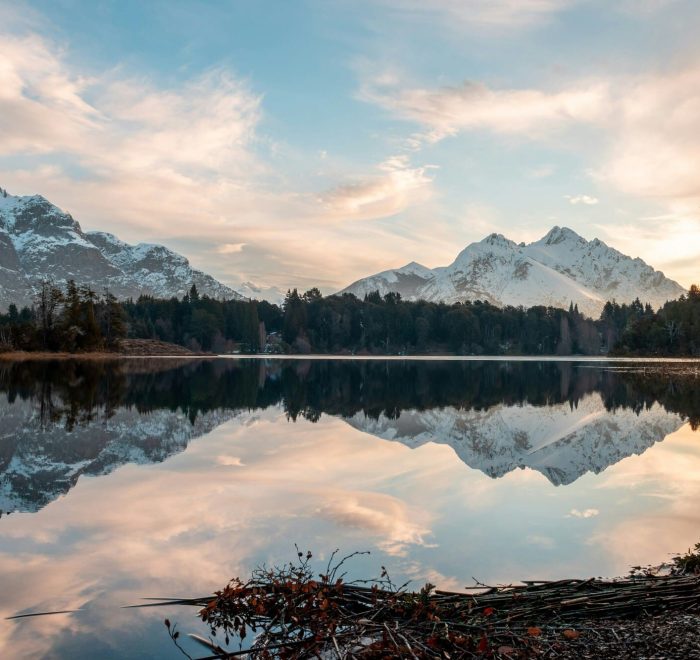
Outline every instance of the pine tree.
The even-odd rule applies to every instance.
[[[114,295],[106,290],[103,299],[102,330],[106,346],[111,349],[116,348],[120,339],[126,337],[126,325],[124,321],[124,311]]]
[[[296,288],[287,292],[283,306],[284,314],[283,337],[286,343],[292,344],[304,331],[306,327],[306,306],[304,300],[300,297]]]
[[[91,301],[87,301],[84,322],[84,335],[82,345],[83,350],[94,350],[101,347],[102,343],[102,338],[99,325],[96,318],[94,303]]]

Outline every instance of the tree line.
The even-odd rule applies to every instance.
[[[122,304],[109,291],[99,296],[87,286],[79,286],[71,279],[63,290],[48,281],[42,282],[32,307],[25,307],[19,310],[15,304],[10,304],[7,313],[0,316],[0,350],[85,352],[117,349],[119,340],[127,336],[127,326]]]
[[[18,310],[14,304],[0,318],[0,346],[7,350],[91,351],[116,348],[121,338],[155,339],[182,345],[192,349],[221,353],[234,352],[377,354],[554,355],[595,355],[611,353],[623,355],[700,355],[700,289],[694,285],[687,294],[655,311],[638,300],[628,304],[607,302],[599,319],[586,318],[573,303],[568,310],[545,306],[500,308],[480,300],[451,304],[403,300],[399,294],[374,292],[360,299],[351,294],[323,296],[316,287],[301,294],[295,289],[288,292],[282,305],[253,300],[218,300],[200,294],[194,285],[182,298],[159,299],[145,296],[120,302],[108,292],[98,295],[87,287],[68,282],[64,290],[44,281],[32,306]]]

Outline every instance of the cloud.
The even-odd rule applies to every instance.
[[[599,515],[599,510],[594,508],[584,509],[586,510],[581,511],[573,507],[567,515],[567,517],[572,517],[586,519]]]
[[[539,137],[568,126],[583,122],[587,123],[603,121],[609,111],[609,89],[605,82],[587,82],[554,92],[535,89],[495,89],[477,81],[466,81],[458,86],[430,88],[404,86],[394,77],[381,76],[368,78],[362,83],[359,93],[361,99],[379,105],[401,119],[418,123],[428,128],[425,133],[411,137],[415,140],[431,143],[462,131],[487,130],[499,134],[518,134],[530,137]]]
[[[106,72],[97,79],[82,75],[66,62],[64,52],[35,34],[20,38],[0,34],[0,130],[4,136],[0,144],[0,155],[30,157],[29,166],[4,172],[3,177],[12,192],[39,192],[75,212],[88,226],[92,220],[105,230],[126,224],[151,233],[151,238],[179,232],[205,234],[214,227],[226,224],[226,216],[234,210],[239,212],[259,201],[251,189],[256,177],[266,169],[254,151],[255,133],[261,114],[261,98],[226,71],[210,71],[171,89],[161,89],[144,80],[117,77],[115,72]]]
[[[105,175],[159,171],[175,180],[179,177],[197,178],[223,167],[238,173],[252,164],[249,150],[260,115],[260,98],[225,71],[212,71],[182,84],[179,88],[166,90],[156,88],[147,81],[114,78],[114,74],[91,78],[75,73],[65,62],[64,53],[37,35],[18,37],[2,35],[0,55],[0,127],[5,137],[0,145],[0,154],[60,152]]]
[[[691,203],[696,207],[700,197],[700,63],[684,70],[664,75],[642,77],[635,80],[620,94],[613,134],[613,147],[609,159],[598,171],[599,177],[630,194]]]
[[[570,204],[575,205],[581,205],[579,204],[588,205],[597,205],[600,201],[595,197],[583,194],[572,196],[568,195],[564,197],[569,200]]]
[[[84,137],[89,133],[99,133],[100,113],[81,97],[88,84],[87,79],[67,74],[62,65],[60,52],[53,52],[41,38],[35,35],[19,38],[2,35],[0,42],[0,127],[4,138],[0,143],[0,155],[19,153],[43,153],[58,150],[85,149]]]
[[[228,455],[219,455],[216,459],[217,464],[232,467],[244,467],[245,465],[239,457],[232,456]]]
[[[246,245],[245,243],[227,243],[218,247],[216,251],[220,254],[233,254],[240,253]]]
[[[357,218],[378,218],[394,215],[407,207],[427,200],[431,193],[432,178],[428,174],[429,166],[411,167],[407,155],[390,157],[378,166],[378,175],[366,176],[334,188],[321,197],[323,204],[340,218],[348,217]]]
[[[424,21],[427,16],[436,16],[452,27],[476,29],[511,29],[528,27],[546,22],[554,15],[576,5],[576,0],[435,0],[428,2],[417,0],[385,0],[384,4],[389,6],[395,12]]]
[[[621,0],[615,9],[634,15],[640,15],[644,17],[663,10],[671,6],[680,2],[680,0]]]
[[[610,147],[598,151],[599,163],[591,169],[595,178],[627,194],[671,202],[675,211],[700,208],[700,63],[678,71],[631,78],[584,80],[559,90],[494,88],[478,81],[466,81],[458,86],[432,88],[408,85],[395,72],[366,76],[360,87],[359,97],[387,109],[394,117],[419,124],[424,131],[410,135],[408,145],[416,150],[427,144],[467,131],[488,131],[498,135],[516,135],[528,139],[548,139],[559,131],[590,126],[598,129]],[[595,198],[587,195],[569,196],[572,204],[593,204]]]

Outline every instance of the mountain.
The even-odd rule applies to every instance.
[[[382,296],[390,292],[399,292],[404,299],[417,299],[421,297],[418,292],[422,290],[435,275],[434,271],[416,262],[412,262],[398,269],[384,271],[355,282],[339,293],[352,293],[362,299],[367,294],[378,291]]]
[[[636,298],[657,308],[668,300],[677,298],[686,291],[677,283],[639,259],[626,256],[598,239],[588,241],[570,229],[555,226],[541,240],[528,244],[517,244],[500,234],[492,234],[481,241],[467,246],[449,266],[429,269],[414,262],[396,270],[388,270],[357,281],[339,293],[351,293],[361,298],[376,289],[383,295],[391,291],[400,293],[405,299],[452,303],[470,300],[484,300],[498,306],[512,305],[529,307],[539,305],[567,308],[573,301],[581,312],[595,318],[599,316],[606,301],[631,302]]]
[[[23,197],[10,195],[0,188],[0,301],[4,306],[12,302],[22,306],[30,303],[42,279],[51,279],[61,286],[71,278],[79,284],[88,284],[99,293],[106,288],[119,298],[136,297],[143,294],[159,297],[183,296],[194,283],[200,293],[221,299],[239,299],[243,296],[210,276],[191,267],[187,259],[163,246],[155,244],[130,245],[107,233],[101,232],[84,232],[77,221],[40,195]]]
[[[279,288],[274,286],[267,286],[259,285],[249,281],[245,281],[235,286],[236,290],[244,296],[248,298],[262,301],[264,300],[273,304],[282,305],[285,298],[286,292]]]
[[[402,443],[413,449],[431,442],[451,446],[461,461],[493,478],[499,478],[516,469],[532,469],[541,473],[555,486],[570,484],[588,472],[597,474],[628,456],[639,455],[686,423],[683,416],[667,411],[658,403],[638,411],[628,408],[607,412],[598,392],[584,396],[575,407],[567,402],[544,407],[525,404],[516,406],[498,405],[484,410],[447,408],[403,411],[398,418],[381,414],[377,419],[361,412],[344,420],[351,426],[374,436]]]

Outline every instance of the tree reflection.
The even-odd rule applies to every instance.
[[[185,448],[191,439],[209,431],[237,414],[277,407],[292,421],[303,419],[315,424],[323,414],[344,418],[363,430],[376,422],[385,429],[397,427],[403,415],[442,410],[454,422],[457,441],[464,451],[479,455],[481,461],[493,459],[492,439],[483,437],[465,421],[493,408],[568,406],[572,412],[591,394],[597,394],[607,413],[625,410],[639,415],[656,404],[690,422],[694,430],[700,425],[700,390],[693,375],[615,370],[568,362],[347,361],[189,360],[178,362],[157,359],[113,361],[35,361],[0,364],[0,406],[4,420],[0,435],[0,509],[17,505],[33,511],[70,489],[82,474],[105,474],[124,462],[158,462]],[[533,441],[527,429],[512,428],[507,444],[514,457],[529,453]],[[622,444],[616,450],[615,461],[633,451]],[[512,468],[507,460],[492,475]],[[367,422],[358,425],[356,415]]]

